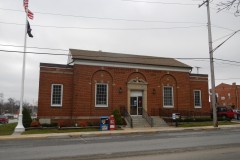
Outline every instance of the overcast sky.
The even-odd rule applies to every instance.
[[[29,20],[34,38],[27,38],[27,47],[32,47],[58,49],[63,50],[54,50],[30,48],[26,50],[40,53],[67,54],[69,48],[111,52],[142,55],[177,58],[209,58],[208,49],[207,16],[206,6],[198,7],[202,2],[201,0],[115,0],[29,0],[29,8],[34,14],[34,20]],[[25,29],[24,31],[25,15],[22,0],[0,0],[0,50],[5,50],[0,52],[0,93],[4,93],[4,102],[10,97],[20,100],[21,77],[23,60],[21,53],[11,53],[6,51],[23,51],[24,39]],[[237,61],[237,63],[215,60],[215,69],[216,85],[223,83],[231,83],[235,82],[240,85],[240,31],[230,39],[214,53],[214,57],[219,59]],[[39,66],[40,62],[47,63],[67,64],[67,56],[57,56],[47,55],[27,54],[26,65],[25,88],[24,100],[32,103],[38,101],[39,75]],[[226,11],[217,13],[216,4],[221,0],[213,0],[211,7],[212,31],[214,48],[228,37],[226,36],[240,29],[240,17],[235,17],[232,11]],[[201,67],[198,72],[205,75],[210,73],[209,60],[183,59],[177,59],[193,67],[192,73],[197,73],[196,67]],[[209,88],[211,88],[210,75],[209,76]]]

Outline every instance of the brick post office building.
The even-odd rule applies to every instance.
[[[91,51],[70,49],[70,53],[69,64],[65,65],[40,63],[40,72],[38,110],[38,117],[43,122],[58,122],[63,121],[67,123],[79,122],[84,120],[89,121],[98,121],[100,116],[107,116],[112,114],[113,110],[117,109],[119,110],[124,109],[132,116],[141,115],[145,112],[152,116],[160,116],[167,112],[182,112],[182,114],[192,112],[209,112],[208,76],[201,74],[191,74],[192,67],[178,61],[172,58],[164,58],[114,53],[110,53],[99,51]]]

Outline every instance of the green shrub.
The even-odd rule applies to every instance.
[[[22,122],[24,127],[26,128],[30,127],[30,126],[32,122],[31,116],[29,110],[28,109],[24,107],[22,112],[23,116]]]
[[[52,123],[50,124],[44,123],[40,125],[43,127],[57,127],[58,125],[58,123]]]
[[[114,117],[116,122],[116,125],[122,125],[123,123],[121,115],[118,109],[115,109],[113,112]]]
[[[180,122],[201,122],[212,121],[211,118],[205,117],[200,117],[196,118],[187,118],[183,119],[183,118],[178,121]]]

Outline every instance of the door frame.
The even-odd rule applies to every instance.
[[[143,103],[142,104],[144,107],[145,111],[147,111],[147,93],[148,83],[142,79],[137,78],[135,79],[131,79],[127,84],[127,110],[129,114],[130,112],[130,104],[131,106],[130,102],[131,92],[134,91],[141,91],[142,93],[142,98],[143,96],[142,101]]]

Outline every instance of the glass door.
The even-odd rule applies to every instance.
[[[142,101],[142,96],[139,96],[137,101],[138,103],[138,115],[142,115],[143,108]]]
[[[130,108],[130,114],[133,115],[142,115],[143,106],[142,103],[142,96],[138,96],[136,97],[129,97],[131,98],[130,101],[130,105],[131,103]]]
[[[137,115],[138,109],[137,105],[138,107],[137,101],[137,97],[129,97],[131,98],[130,101],[131,105],[130,106],[130,114],[133,115]]]

